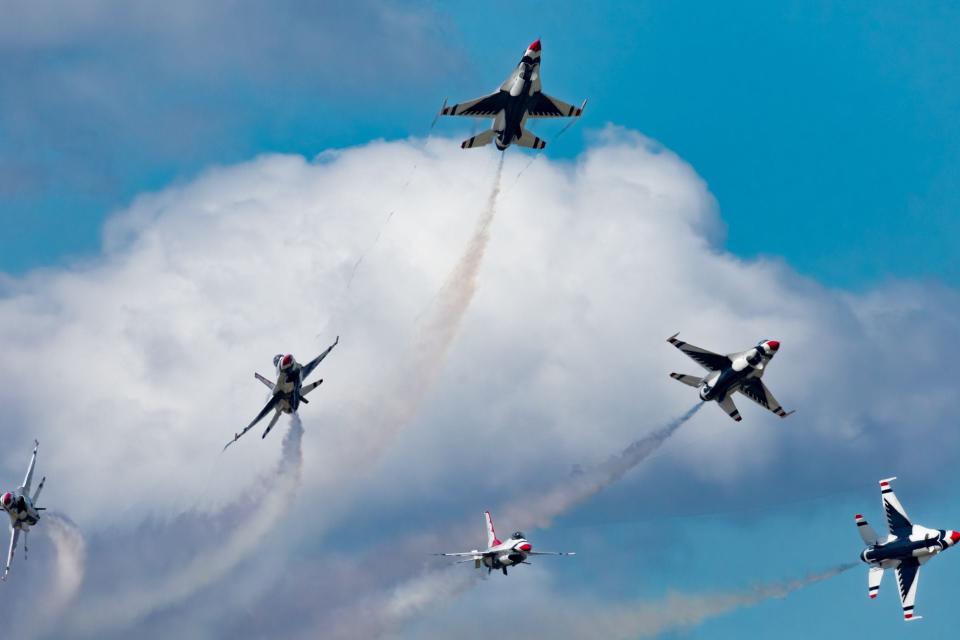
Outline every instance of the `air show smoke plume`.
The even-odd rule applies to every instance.
[[[44,594],[43,616],[30,616],[30,631],[39,637],[58,620],[63,611],[75,598],[84,580],[86,561],[86,546],[83,536],[74,523],[64,516],[50,511],[42,519],[42,529],[51,539],[57,551],[54,585],[50,592]]]
[[[184,567],[170,567],[166,575],[139,582],[119,593],[102,594],[90,601],[80,600],[69,626],[79,635],[100,636],[102,632],[122,629],[153,612],[179,604],[201,590],[217,583],[253,553],[291,507],[301,478],[303,426],[298,415],[292,414],[289,428],[283,438],[281,458],[272,472],[254,487],[241,491],[239,500],[212,516],[187,514],[188,519],[211,520],[200,530],[218,533],[216,540],[196,541],[199,550]],[[255,507],[247,503],[252,492],[259,497]],[[246,516],[239,519],[233,517],[239,512]]]
[[[561,515],[620,480],[625,474],[646,459],[670,438],[678,429],[695,415],[704,404],[698,401],[688,411],[659,429],[633,442],[620,453],[604,463],[571,478],[535,500],[523,499],[512,504],[503,511],[503,516],[507,522],[515,523],[520,529],[549,527],[554,518]]]
[[[490,237],[490,228],[495,216],[497,200],[500,193],[504,156],[501,152],[490,193],[465,250],[450,272],[417,331],[412,356],[395,375],[393,390],[381,397],[377,424],[383,436],[373,443],[377,453],[388,444],[390,436],[415,417],[423,401],[439,376],[448,353],[477,290],[477,278]]]
[[[678,593],[669,593],[661,600],[632,606],[620,605],[593,613],[566,611],[561,622],[563,630],[558,630],[559,637],[579,638],[584,637],[602,637],[614,640],[653,636],[675,629],[695,627],[710,618],[759,604],[767,600],[785,597],[795,591],[833,577],[854,567],[857,563],[847,563],[802,578],[758,585],[747,590],[702,595]]]
[[[615,483],[654,452],[699,411],[703,403],[699,401],[683,414],[651,433],[631,443],[622,452],[583,474],[566,479],[551,491],[534,499],[524,496],[498,511],[497,519],[512,528],[543,528],[549,526],[554,518],[565,513]],[[390,591],[365,601],[353,612],[340,618],[334,628],[341,629],[335,637],[375,637],[395,631],[424,611],[441,603],[451,601],[477,584],[478,574],[472,567],[465,571],[463,566],[448,567],[426,572],[398,585]],[[456,530],[465,532],[476,528],[475,522]],[[376,615],[359,615],[359,611],[377,611]],[[417,548],[417,542],[411,541],[411,547]],[[581,637],[593,637],[588,633]],[[402,543],[393,546],[402,548]]]

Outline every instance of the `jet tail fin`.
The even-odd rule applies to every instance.
[[[487,535],[488,549],[498,545],[502,543],[496,536],[494,526],[490,512],[486,510],[485,515],[485,519]]]
[[[545,148],[546,144],[547,143],[526,129],[521,129],[521,135],[513,142],[518,145],[538,150]]]
[[[874,545],[878,543],[879,538],[876,532],[863,516],[858,513],[855,518],[859,533],[863,541],[867,545]]]
[[[703,380],[703,378],[697,376],[677,373],[670,373],[670,377],[682,383],[695,388],[699,387]]]
[[[470,137],[461,143],[461,148],[466,149],[489,145],[494,139],[497,132],[491,129]]]

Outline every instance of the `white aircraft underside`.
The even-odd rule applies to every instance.
[[[276,370],[276,381],[271,381],[255,371],[255,378],[271,390],[271,397],[257,416],[241,431],[235,434],[234,438],[224,446],[225,450],[272,412],[273,414],[262,436],[264,439],[273,428],[282,413],[295,413],[301,403],[310,404],[305,396],[322,384],[322,379],[305,385],[305,380],[333,349],[339,342],[338,336],[334,343],[318,356],[306,364],[300,365],[291,354],[277,354],[273,360]]]
[[[31,527],[36,525],[40,518],[39,511],[44,510],[36,506],[37,501],[45,483],[45,476],[41,481],[34,494],[30,497],[30,492],[39,443],[35,440],[35,445],[23,483],[16,491],[10,491],[3,493],[0,497],[0,507],[8,514],[10,521],[10,541],[4,571],[1,579],[5,581],[10,571],[15,551],[21,532],[24,534],[24,548],[26,554],[27,548],[27,536]]]
[[[671,373],[670,377],[698,390],[702,401],[714,400],[734,421],[741,421],[741,416],[733,400],[733,395],[738,392],[782,418],[789,416],[793,411],[787,412],[761,380],[769,363],[780,347],[780,343],[775,340],[762,340],[754,347],[745,351],[721,355],[679,340],[676,333],[667,340],[708,372],[703,376],[675,373]]]
[[[890,483],[897,478],[888,478],[880,481],[881,496],[889,534],[882,541],[862,515],[857,514],[855,518],[861,538],[868,546],[861,554],[861,560],[868,564],[868,597],[876,599],[885,570],[890,569],[895,572],[904,621],[921,619],[913,613],[920,567],[934,556],[956,544],[960,539],[960,532],[949,530],[937,530],[913,524],[893,491]]]
[[[450,106],[445,101],[439,115],[484,118],[493,118],[491,128],[464,141],[460,146],[465,149],[487,145],[494,141],[501,151],[513,144],[535,149],[543,149],[547,143],[526,129],[525,125],[528,118],[564,118],[581,116],[586,102],[577,107],[542,93],[540,73],[541,45],[538,39],[529,46],[517,67],[494,93]]]

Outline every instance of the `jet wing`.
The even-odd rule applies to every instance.
[[[717,371],[729,368],[732,364],[731,360],[727,356],[714,353],[677,339],[677,334],[668,338],[669,342],[708,371]]]
[[[920,568],[918,560],[912,557],[902,561],[895,570],[899,589],[898,588],[903,611],[904,620],[908,621],[920,619],[923,616],[915,616],[913,612]]]
[[[6,563],[2,577],[4,581],[9,573],[11,566],[16,546],[18,541],[20,530],[11,526],[11,536],[9,548]]]
[[[314,359],[302,367],[300,377],[301,375],[301,380],[305,380],[320,363],[333,349],[339,343],[339,336],[337,336],[334,343],[327,348],[327,349]]]
[[[253,419],[253,421],[240,432],[236,434],[233,439],[225,445],[224,450],[236,441],[252,428],[269,413],[273,410],[275,410],[282,397],[279,395],[274,395],[263,408],[259,414]]]
[[[744,395],[755,402],[779,416],[784,418],[792,414],[794,411],[786,412],[773,395],[760,379],[753,378],[746,381],[740,386],[739,391]]]
[[[434,555],[452,557],[460,557],[485,556],[492,555],[494,552],[487,550],[484,551],[476,550],[475,551],[465,552],[440,553]]]
[[[489,95],[450,106],[444,106],[441,111],[441,115],[452,116],[480,117],[485,118],[496,116],[499,112],[505,108],[508,94],[504,91],[498,91]]]
[[[881,494],[883,506],[887,521],[890,533],[898,537],[902,537],[909,536],[912,532],[912,523],[891,487],[891,482],[897,478],[894,477],[885,479],[880,481]]]
[[[35,445],[22,486],[19,488],[19,492],[23,495],[28,495],[30,488],[34,471],[39,443],[35,439],[34,443]]]
[[[532,105],[528,108],[528,116],[532,118],[554,118],[579,117],[582,113],[585,102],[579,108],[543,93],[539,93],[534,96],[535,100]]]

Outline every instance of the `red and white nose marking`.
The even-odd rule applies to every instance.
[[[528,51],[539,52],[541,51],[541,44],[539,39],[537,39],[528,47]]]
[[[775,352],[779,349],[780,345],[780,342],[775,340],[768,340],[766,344],[771,351]]]
[[[1,502],[4,508],[9,508],[13,503],[13,497],[11,492],[5,492],[0,500],[0,504]]]
[[[293,357],[290,353],[282,357],[280,364],[281,369],[287,369],[292,365],[293,361]]]
[[[530,552],[532,549],[532,545],[528,542],[524,542],[515,547],[519,550],[525,552]]]
[[[945,540],[950,547],[960,542],[960,532],[953,530],[946,531]]]

